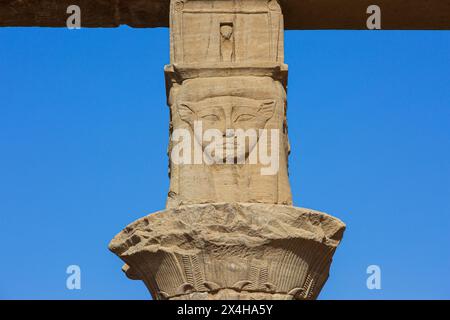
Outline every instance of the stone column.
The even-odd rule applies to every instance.
[[[280,4],[275,0],[172,0],[170,7],[171,64],[165,67],[168,101],[171,116],[169,149],[170,185],[166,209],[138,220],[127,227],[112,240],[109,248],[125,262],[124,271],[130,279],[143,280],[155,299],[315,299],[327,279],[333,255],[346,227],[339,219],[317,211],[293,207],[288,175],[288,156],[290,151],[286,117],[286,93],[288,68],[284,61],[284,24]]]

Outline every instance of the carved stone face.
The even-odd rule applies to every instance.
[[[221,34],[223,37],[224,38],[228,40],[230,39],[233,33],[233,27],[230,25],[222,25],[220,29]]]
[[[203,138],[204,133],[211,129],[220,131],[223,137],[223,141],[216,142],[218,148],[224,149],[224,159],[232,151],[235,158],[249,157],[247,156],[254,148],[259,139],[259,130],[264,129],[268,120],[273,116],[276,104],[275,100],[257,100],[239,97],[222,96],[218,97],[209,98],[196,102],[181,101],[178,105],[178,112],[182,120],[188,123],[194,131],[196,140],[201,143],[203,150],[210,144],[210,141],[205,142]],[[248,139],[245,144],[239,143],[236,133],[238,129],[245,131],[252,130],[256,135],[256,139]],[[202,124],[202,133],[194,129],[195,122]]]

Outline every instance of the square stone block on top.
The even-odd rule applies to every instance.
[[[284,28],[283,17],[280,6],[276,0],[252,0],[242,1],[220,0],[172,0],[170,11],[171,47],[171,64],[209,64],[214,63],[218,64],[235,63],[239,64],[256,63],[284,63],[284,49],[283,40]]]

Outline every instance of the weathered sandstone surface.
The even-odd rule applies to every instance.
[[[342,238],[346,226],[339,220],[326,214],[313,210],[277,205],[236,203],[232,204],[222,203],[218,204],[191,205],[162,211],[140,219],[127,227],[112,240],[109,248],[126,263],[124,270],[130,278],[144,280],[154,298],[159,299],[312,299],[316,298],[327,278],[333,254]]]

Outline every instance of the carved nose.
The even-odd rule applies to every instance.
[[[232,124],[230,120],[228,119],[226,119],[225,127],[225,131],[231,131],[228,129],[232,129],[230,130],[234,129],[232,128]],[[228,135],[228,133],[224,133],[227,135]]]
[[[231,129],[227,128],[225,131],[223,136],[227,138],[235,137],[234,136],[235,134],[233,129]]]

